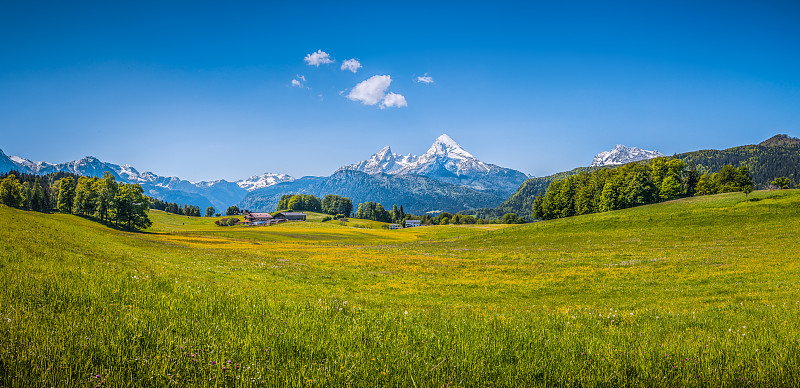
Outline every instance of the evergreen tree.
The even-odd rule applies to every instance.
[[[31,210],[42,212],[46,212],[50,210],[50,206],[47,194],[43,186],[43,182],[40,178],[33,182],[32,191]]]
[[[695,163],[691,162],[687,171],[686,172],[686,177],[684,181],[684,191],[685,195],[690,197],[695,195],[696,191],[701,175],[697,168]]]
[[[75,194],[75,189],[76,183],[74,177],[67,177],[60,180],[57,208],[61,213],[71,213]]]

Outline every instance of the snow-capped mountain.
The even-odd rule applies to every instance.
[[[381,173],[392,174],[415,163],[418,157],[411,155],[401,155],[392,153],[390,146],[386,146],[378,152],[367,159],[358,163],[348,166],[343,167],[339,170],[352,170],[364,172],[370,174],[379,174]]]
[[[618,144],[615,148],[609,151],[605,151],[600,153],[595,156],[591,165],[593,167],[599,167],[623,164],[665,156],[656,150],[651,151],[635,147],[628,147]]]
[[[387,146],[366,160],[340,168],[340,170],[353,170],[375,175],[379,174],[402,175],[420,175],[449,183],[457,184],[479,190],[501,193],[509,193],[514,191],[528,176],[521,172],[480,161],[462,147],[448,135],[444,134],[436,139],[424,155],[419,156],[395,154],[391,152],[391,148]]]
[[[140,184],[147,195],[161,200],[196,205],[202,208],[213,206],[218,210],[222,210],[242,200],[249,191],[283,182],[295,180],[290,176],[283,174],[266,173],[234,182],[223,180],[196,182],[191,182],[175,177],[167,177],[158,175],[151,172],[140,172],[132,166],[126,164],[122,166],[102,161],[92,156],[88,156],[78,160],[57,164],[46,162],[38,162],[16,156],[8,156],[0,150],[0,173],[15,170],[25,173],[42,175],[57,172],[67,172],[82,176],[101,177],[107,170],[120,182]]]
[[[290,182],[296,179],[286,174],[264,173],[264,174],[252,176],[246,179],[234,182],[243,189],[249,191],[270,186],[284,182]]]

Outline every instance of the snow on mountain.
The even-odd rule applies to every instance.
[[[234,182],[240,187],[248,191],[252,191],[256,189],[262,188],[284,182],[290,182],[296,179],[286,174],[264,173],[264,174],[252,176],[246,179]]]
[[[419,175],[480,190],[504,193],[513,191],[528,177],[524,173],[517,171],[482,162],[469,153],[448,135],[444,134],[436,139],[424,155],[419,156],[395,154],[391,152],[391,148],[387,146],[366,160],[338,169],[341,170],[353,170],[367,173],[373,175],[383,174],[398,175]]]
[[[628,147],[618,144],[615,148],[609,151],[605,151],[600,153],[595,156],[591,165],[593,167],[598,167],[614,165],[619,165],[637,161],[645,160],[665,156],[656,150],[645,150],[635,147]]]
[[[448,135],[444,134],[437,138],[425,154],[417,158],[415,162],[408,165],[397,171],[400,174],[415,174],[419,175],[440,174],[445,176],[453,174],[457,176],[466,176],[476,174],[485,174],[491,172],[492,166],[481,161],[465,150]]]
[[[51,163],[41,161],[39,162],[33,161],[23,158],[16,156],[11,156],[8,158],[18,166],[17,170],[21,172],[34,173],[38,174],[40,170],[41,171],[47,169],[52,169],[55,165]]]
[[[364,172],[373,175],[383,173],[392,174],[415,163],[418,157],[411,155],[401,155],[392,153],[391,148],[388,145],[367,159],[358,163],[348,166],[343,167],[339,170],[352,170]]]
[[[102,177],[105,171],[109,171],[119,182],[140,184],[147,195],[165,201],[183,203],[187,201],[194,205],[199,205],[203,207],[212,205],[218,209],[223,209],[240,201],[250,191],[283,182],[295,180],[286,174],[266,173],[235,182],[220,180],[204,182],[191,182],[175,177],[160,176],[151,172],[140,172],[132,166],[126,164],[122,166],[101,161],[95,157],[89,156],[74,161],[57,164],[45,162],[37,162],[16,156],[6,156],[0,149],[0,172],[6,172],[13,169],[25,173],[32,173],[41,175],[57,172],[68,172],[83,176]]]

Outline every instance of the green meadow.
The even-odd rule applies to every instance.
[[[151,210],[152,228],[139,234],[113,229],[93,220],[71,215],[27,212],[0,206],[0,386],[266,386],[453,387],[480,386],[615,387],[800,386],[800,190],[753,192],[749,201],[740,193],[690,198],[624,210],[521,225],[451,225],[385,231],[379,223],[358,220],[322,222],[316,215],[307,221],[260,227],[216,227],[213,218],[184,217]]]

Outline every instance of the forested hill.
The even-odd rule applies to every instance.
[[[545,192],[550,183],[554,181],[564,179],[569,176],[576,175],[582,172],[588,172],[600,169],[603,167],[580,167],[568,171],[562,172],[547,176],[531,178],[523,182],[519,188],[507,199],[496,208],[485,208],[465,211],[460,213],[474,215],[479,218],[490,219],[500,218],[507,213],[514,213],[518,216],[531,220],[533,202],[535,196]]]
[[[789,177],[794,184],[800,182],[800,139],[782,135],[777,135],[756,145],[747,145],[721,150],[702,150],[678,154],[674,156],[685,161],[690,166],[693,162],[701,173],[712,173],[717,172],[725,165],[729,164],[735,167],[746,166],[752,174],[752,178],[756,189],[762,188],[778,177]],[[551,182],[584,172],[588,172],[599,169],[599,167],[581,167],[544,177],[532,178],[524,181],[514,194],[496,208],[487,208],[461,212],[485,218],[498,218],[507,213],[514,213],[529,220],[532,220],[532,207],[535,196],[544,193]]]
[[[762,188],[778,177],[789,177],[794,184],[800,182],[800,139],[789,137],[785,135],[778,135],[757,145],[748,145],[722,150],[703,150],[679,154],[675,156],[689,164],[694,163],[702,174],[716,172],[723,166],[729,164],[735,167],[746,166],[750,171],[756,188]]]

